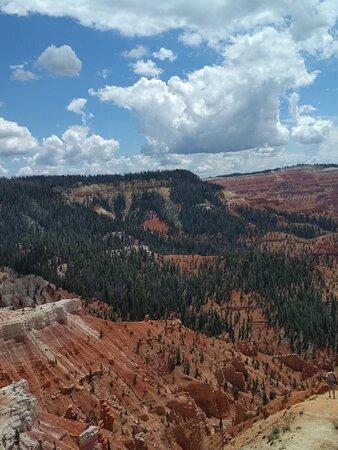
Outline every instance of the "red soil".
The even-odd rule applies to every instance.
[[[227,190],[241,197],[252,205],[257,207],[264,206],[269,206],[278,210],[308,213],[325,213],[331,215],[337,215],[338,211],[338,170],[334,168],[332,169],[323,169],[318,166],[306,166],[287,169],[283,169],[275,172],[228,177],[221,177],[207,180],[221,185]]]
[[[99,427],[99,439],[104,450],[108,441],[113,449],[221,449],[221,442],[228,442],[242,429],[246,428],[265,414],[278,410],[286,394],[299,387],[304,394],[323,387],[318,377],[328,357],[327,352],[317,353],[311,363],[291,354],[286,341],[280,340],[276,330],[268,326],[266,318],[253,299],[234,291],[227,305],[228,311],[210,301],[205,308],[216,308],[231,315],[235,328],[235,345],[226,334],[217,339],[204,336],[184,327],[179,320],[153,321],[148,318],[141,322],[113,322],[90,315],[85,311],[91,311],[103,318],[110,311],[97,300],[75,314],[68,314],[66,323],[55,322],[40,329],[29,332],[23,341],[0,340],[0,388],[23,378],[28,381],[30,391],[37,398],[40,413],[28,435],[47,444],[44,448],[53,448],[54,440],[60,450],[78,449],[78,436],[91,424]],[[253,325],[251,342],[240,340],[240,330],[249,317]],[[268,404],[264,406],[263,393],[267,396]],[[220,434],[219,423],[222,418],[223,430]]]
[[[194,273],[198,268],[202,264],[206,263],[206,264],[210,263],[214,261],[216,257],[214,256],[190,255],[186,255],[174,254],[172,255],[159,255],[159,259],[163,261],[168,261],[175,264],[182,269],[190,273]]]
[[[327,255],[338,256],[338,233],[331,233],[311,239],[306,239],[280,232],[269,232],[260,239],[260,243],[271,251],[285,251],[288,253],[296,255],[298,254]]]
[[[148,229],[148,230],[164,234],[168,232],[170,228],[168,224],[167,224],[154,213],[152,214],[151,214],[149,218],[145,220],[142,224],[143,228]]]

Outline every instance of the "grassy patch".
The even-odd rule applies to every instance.
[[[272,443],[279,438],[280,434],[281,431],[279,427],[275,426],[276,427],[273,427],[271,431],[267,437],[267,441],[270,443]]]

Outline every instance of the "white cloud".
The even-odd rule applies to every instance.
[[[97,75],[104,79],[107,79],[111,71],[109,69],[105,68],[100,70],[97,73]]]
[[[46,49],[44,50],[37,60],[37,65],[51,73],[55,75],[62,76],[70,76],[70,77],[78,75],[82,68],[82,63],[74,51],[69,45],[65,45],[58,47],[51,45]]]
[[[153,55],[154,57],[163,61],[164,60],[168,60],[171,62],[173,62],[177,57],[173,51],[169,49],[162,47],[158,50],[158,51],[153,53]]]
[[[301,143],[306,144],[318,144],[324,141],[332,127],[332,123],[330,120],[320,119],[314,118],[310,116],[299,116],[296,126],[292,128],[292,137]]]
[[[89,119],[93,117],[93,114],[89,113],[88,113],[83,109],[85,108],[87,103],[87,99],[83,98],[74,98],[67,107],[67,110],[81,116],[83,121],[84,122]]]
[[[21,174],[52,173],[64,173],[79,172],[88,173],[97,171],[99,167],[102,172],[106,171],[106,166],[116,160],[116,152],[119,148],[119,142],[114,139],[106,139],[99,135],[92,132],[88,126],[71,126],[63,133],[61,137],[54,135],[48,137],[39,142],[38,139],[34,138],[28,129],[16,123],[0,117],[0,157],[15,164],[23,163],[24,167],[19,168]],[[0,175],[3,173],[8,174],[8,168],[2,167],[0,160]],[[18,160],[17,156],[24,156]]]
[[[139,45],[134,48],[128,51],[124,51],[122,54],[125,58],[136,59],[142,58],[148,54],[148,49],[142,45]]]
[[[141,130],[148,141],[143,151],[148,154],[209,152],[207,153],[231,152],[264,146],[277,146],[285,144],[289,139],[289,132],[286,126],[281,123],[279,117],[279,99],[288,89],[309,85],[315,78],[316,74],[307,72],[303,59],[299,55],[297,48],[288,32],[279,32],[269,27],[255,33],[231,38],[231,44],[226,48],[224,65],[214,66],[207,66],[188,75],[187,80],[174,76],[166,82],[156,79],[142,78],[130,87],[107,86],[97,91],[90,90],[91,95],[97,95],[101,101],[110,101],[122,107],[133,110],[138,114]]]
[[[195,32],[191,32],[187,31],[189,32],[185,32],[179,35],[179,41],[183,43],[184,45],[192,47],[198,47],[203,41],[203,39],[199,33]]]
[[[92,132],[87,126],[71,126],[60,136],[52,135],[39,142],[31,136],[29,130],[15,123],[3,120],[6,125],[6,135],[0,130],[0,146],[4,138],[7,142],[11,135],[14,139],[10,145],[10,151],[1,154],[4,158],[15,155],[20,155],[24,149],[24,158],[11,158],[18,166],[21,161],[22,166],[17,169],[17,175],[80,173],[121,173],[180,168],[191,170],[204,177],[234,172],[244,172],[282,166],[304,162],[306,155],[302,146],[296,151],[290,153],[283,147],[276,148],[267,146],[254,149],[236,152],[212,154],[203,153],[189,154],[163,154],[154,156],[141,154],[128,156],[118,156],[119,143],[113,139],[106,139]],[[331,131],[328,140],[321,145],[319,152],[308,156],[308,160],[322,162],[336,162],[337,158],[338,133],[336,129]],[[10,172],[0,161],[0,176],[7,176]]]
[[[303,113],[312,112],[316,109],[309,105],[298,106],[299,94],[295,93],[290,94],[289,105],[291,115],[295,123],[291,131],[292,137],[302,144],[320,144],[326,139],[333,125],[332,121],[320,118],[316,118]]]
[[[250,163],[254,169],[265,168],[264,164],[279,165],[287,153],[280,149],[291,140],[302,149],[291,158],[291,162],[298,161],[299,156],[306,157],[306,151],[316,153],[310,146],[320,145],[320,152],[329,152],[335,142],[334,131],[329,120],[315,117],[312,105],[298,105],[292,123],[282,123],[279,118],[280,100],[290,92],[309,84],[315,79],[316,73],[307,71],[305,61],[309,54],[317,58],[328,58],[338,53],[338,42],[335,27],[338,14],[338,0],[271,1],[223,0],[196,0],[192,9],[190,1],[166,0],[164,15],[162,6],[152,0],[113,0],[77,0],[75,8],[70,8],[68,0],[0,0],[0,12],[21,15],[37,13],[58,17],[72,17],[83,25],[104,30],[113,29],[129,36],[151,36],[170,30],[178,30],[180,41],[187,45],[197,46],[204,42],[224,55],[224,62],[214,66],[206,66],[184,77],[172,77],[166,82],[156,79],[162,71],[152,60],[145,60],[149,52],[142,44],[124,53],[125,57],[135,59],[133,66],[135,72],[153,79],[143,78],[130,87],[108,86],[93,93],[103,101],[109,101],[136,112],[146,143],[142,154],[130,157],[119,157],[115,154],[105,162],[100,157],[94,160],[85,155],[75,164],[66,164],[72,151],[82,153],[82,145],[78,144],[78,151],[66,143],[67,135],[49,137],[32,150],[37,156],[27,167],[33,172],[53,170],[115,171],[119,172],[169,167],[183,167],[193,169],[205,174],[219,167],[223,172],[238,170]],[[38,64],[53,74],[73,76],[79,73],[83,64],[69,46],[58,47],[50,46],[39,58]],[[93,136],[106,140],[82,127],[88,131],[73,130],[69,135],[78,135],[76,142],[85,142]],[[107,72],[102,71],[102,78],[107,79]],[[59,169],[56,161],[62,162]]]
[[[23,82],[28,81],[33,81],[37,79],[37,75],[32,72],[28,70],[25,70],[23,67],[11,66],[12,70],[11,79],[13,81],[19,81]]]
[[[74,98],[67,107],[67,110],[75,113],[76,114],[82,115],[83,113],[83,109],[86,105],[87,103],[87,99],[83,98]]]
[[[0,116],[0,156],[5,157],[28,153],[28,152],[37,147],[37,143],[36,139],[32,136],[29,130],[25,127],[18,125],[16,122],[8,121]]]
[[[134,73],[148,77],[152,78],[153,77],[157,77],[162,73],[162,69],[157,66],[156,63],[151,60],[140,60],[132,64],[132,66]]]
[[[71,126],[59,137],[55,135],[43,139],[32,155],[26,160],[26,165],[19,170],[18,175],[43,173],[47,174],[68,173],[81,173],[106,172],[109,164],[116,159],[115,154],[119,147],[119,143],[114,139],[106,139],[101,136],[94,133],[86,126]]]
[[[305,104],[298,107],[299,113],[311,113],[315,111],[316,111],[316,107],[313,107],[315,106],[309,104]]]
[[[323,163],[338,163],[338,127],[336,126],[331,129],[327,137],[321,144],[319,147],[318,153],[316,154],[314,162]]]
[[[240,0],[236,1],[214,0],[195,0],[192,8],[191,2],[178,0],[165,0],[165,12],[160,4],[151,0],[116,0],[109,2],[105,0],[77,0],[76,7],[70,7],[68,0],[46,0],[37,2],[36,0],[0,0],[0,11],[9,14],[27,15],[29,13],[38,13],[56,17],[71,17],[77,20],[83,25],[104,30],[115,29],[128,36],[151,36],[168,30],[183,29],[183,39],[188,40],[196,40],[196,33],[200,38],[215,44],[220,41],[225,41],[233,34],[241,33],[246,30],[251,30],[269,25],[282,29],[288,28],[292,34],[293,38],[303,49],[312,53],[319,53],[326,58],[338,49],[333,30],[338,14],[338,2],[334,0],[304,0],[300,1],[280,0],[276,1],[266,0],[254,1]]]

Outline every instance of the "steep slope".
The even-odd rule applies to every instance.
[[[212,178],[207,181],[218,184],[228,191],[228,199],[232,194],[234,202],[244,202],[256,207],[268,206],[277,210],[301,213],[312,214],[317,213],[337,216],[338,212],[338,167],[335,165],[318,165],[312,166],[306,165],[249,174],[236,174],[228,176]]]
[[[306,400],[279,412],[263,420],[259,421],[232,441],[227,448],[231,449],[252,450],[256,449],[267,450],[272,448],[278,450],[301,450],[305,449],[314,450],[322,449],[329,450],[336,450],[338,437],[338,410],[336,401],[329,399],[326,394],[312,396]]]
[[[0,263],[15,268],[22,273],[39,275],[55,285],[88,298],[96,298],[109,304],[112,319],[141,321],[147,314],[152,319],[179,318],[185,326],[212,336],[228,333],[231,339],[251,339],[252,314],[238,321],[230,302],[234,291],[239,292],[250,303],[248,311],[253,303],[267,325],[280,328],[282,337],[288,340],[292,351],[307,352],[316,347],[335,346],[336,305],[334,296],[327,292],[325,270],[318,271],[318,266],[333,269],[335,252],[332,236],[336,229],[334,217],[299,215],[285,212],[239,205],[235,207],[225,198],[221,186],[203,181],[188,171],[176,170],[125,175],[31,177],[0,181],[0,233],[2,240],[0,251]],[[290,245],[280,245],[278,253],[270,251],[276,246],[272,236],[295,235]],[[291,251],[297,238],[297,251]]]
[[[317,378],[328,356],[318,353],[315,366],[294,355],[268,354],[256,350],[254,343],[238,342],[234,345],[226,335],[219,339],[209,338],[183,326],[179,320],[154,321],[147,318],[140,322],[115,322],[90,315],[104,316],[108,309],[99,302],[82,302],[67,293],[67,298],[30,308],[0,308],[0,387],[16,393],[18,403],[29,404],[24,399],[34,395],[38,406],[36,412],[35,401],[31,400],[26,426],[19,420],[5,439],[12,440],[22,434],[22,448],[32,442],[38,449],[41,441],[51,448],[56,444],[59,449],[81,448],[86,449],[98,448],[145,449],[200,449],[221,448],[215,436],[220,432],[218,420],[222,419],[222,440],[227,443],[249,421],[257,421],[269,405],[277,401],[282,402],[284,396],[299,386],[304,397],[321,388],[322,384]],[[0,429],[9,428],[7,413],[0,416]],[[22,379],[27,380],[29,389],[19,390],[12,383],[20,383]],[[21,285],[21,279],[18,275],[18,289]],[[14,273],[10,272],[15,287]]]

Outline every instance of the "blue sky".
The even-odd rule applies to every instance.
[[[79,6],[68,17],[72,2],[65,0],[39,2],[32,0],[0,0],[0,47],[1,51],[0,90],[0,174],[5,176],[44,173],[75,173],[122,172],[180,167],[192,170],[204,176],[235,171],[247,171],[303,162],[337,162],[338,43],[336,22],[338,9],[334,1],[304,0],[303,8],[291,7],[290,11],[271,7],[271,2],[262,0],[257,10],[244,1],[237,3],[238,11],[233,12],[234,1],[197,1],[195,11],[191,11],[188,3],[169,0],[165,13],[155,4],[147,0],[143,9],[134,1],[117,2],[112,6],[105,0],[79,0]],[[144,51],[128,57],[126,53],[144,46]],[[68,107],[73,99],[83,99],[75,106]]]

